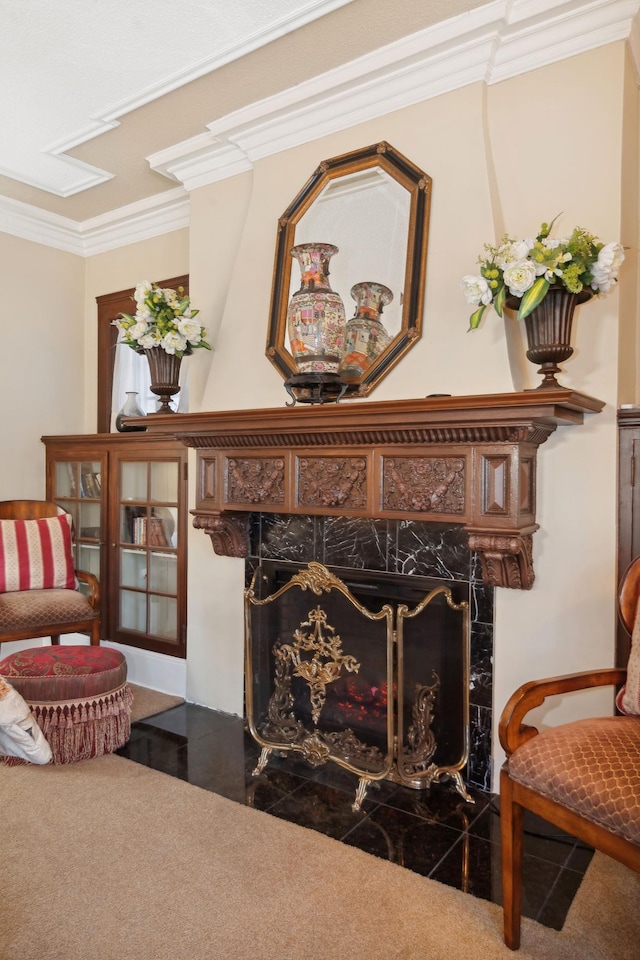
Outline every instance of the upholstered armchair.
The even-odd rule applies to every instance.
[[[633,631],[631,652],[628,669],[603,669],[525,683],[509,700],[500,719],[500,741],[508,758],[501,772],[500,789],[504,938],[508,947],[516,951],[520,945],[523,851],[523,819],[525,810],[529,810],[589,845],[640,873],[640,617],[636,620],[640,579],[640,561],[638,557],[625,573],[619,589],[619,615],[629,634]],[[625,714],[575,721],[540,732],[522,721],[530,710],[541,705],[547,697],[607,685],[620,688],[615,702]]]
[[[49,636],[53,645],[57,645],[62,634],[89,632],[91,645],[100,645],[99,590],[98,580],[92,574],[74,569],[71,518],[53,502],[29,500],[0,501],[0,643]],[[78,580],[88,586],[88,596],[78,589]]]

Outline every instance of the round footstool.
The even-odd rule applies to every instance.
[[[126,743],[130,736],[132,693],[126,682],[127,664],[123,654],[112,649],[93,646],[77,646],[69,645],[34,648],[12,654],[0,661],[0,676],[5,677],[27,702],[52,750],[54,763],[69,763],[110,753]]]

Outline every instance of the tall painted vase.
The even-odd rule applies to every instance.
[[[393,300],[393,293],[388,287],[380,283],[370,281],[357,283],[351,288],[351,296],[356,302],[356,313],[346,324],[346,343],[345,352],[340,368],[341,375],[349,379],[360,377],[390,342],[391,338],[380,319],[384,306]]]
[[[288,308],[287,321],[290,349],[299,373],[337,374],[344,351],[346,318],[344,304],[339,294],[332,290],[328,280],[330,258],[339,251],[335,245],[327,243],[307,243],[294,246],[289,253],[298,261],[301,274],[301,285],[299,290],[292,295]]]

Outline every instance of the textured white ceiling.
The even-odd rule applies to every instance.
[[[59,154],[112,128],[127,113],[352,1],[343,0],[105,0],[0,0],[0,130],[0,174],[65,197],[112,176],[109,170],[99,174],[80,162]]]
[[[150,169],[146,157],[205,131],[207,123],[268,96],[276,94],[426,27],[487,4],[492,0],[52,0],[0,0],[0,197],[81,222],[175,188],[175,184]]]

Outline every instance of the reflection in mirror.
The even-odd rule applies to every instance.
[[[295,245],[303,243],[330,242],[339,248],[331,260],[330,285],[343,299],[348,319],[354,315],[355,307],[350,292],[355,283],[376,282],[388,286],[393,294],[393,302],[384,309],[384,325],[393,338],[400,332],[402,320],[402,298],[406,258],[411,198],[407,190],[380,168],[375,168],[330,181],[296,225],[293,241]],[[300,279],[298,271],[292,271],[288,299],[299,289]]]
[[[339,249],[331,258],[329,285],[343,300],[348,324],[339,375],[346,385],[347,396],[366,396],[421,335],[431,182],[431,178],[384,141],[329,160],[323,161],[280,219],[279,223],[266,354],[287,382],[297,371],[287,327],[287,310],[293,296],[301,290],[300,270],[291,249],[302,244],[333,244]]]

